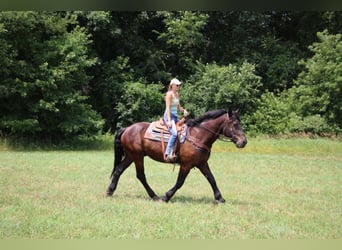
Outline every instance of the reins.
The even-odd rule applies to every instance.
[[[202,125],[200,124],[202,123],[196,122],[194,123],[198,125],[198,127],[200,127],[215,135],[216,136],[218,136],[218,139],[225,142],[231,142],[232,140],[231,138],[227,137],[222,134],[212,130]],[[228,111],[226,114],[227,116],[225,121],[224,122],[229,120],[229,116]]]

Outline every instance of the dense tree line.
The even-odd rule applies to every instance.
[[[342,11],[307,12],[271,11],[260,12],[242,11],[221,12],[169,11],[145,12],[118,12],[102,11],[80,12],[76,11],[56,12],[0,12],[0,136],[26,136],[44,139],[59,139],[81,135],[89,136],[108,131],[115,132],[117,128],[139,121],[150,121],[162,115],[164,109],[163,96],[172,77],[177,77],[184,83],[181,89],[182,103],[194,117],[206,111],[219,108],[230,109],[240,108],[244,125],[249,132],[270,134],[308,132],[319,134],[342,132],[342,44],[341,40],[342,22]]]

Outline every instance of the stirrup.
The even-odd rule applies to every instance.
[[[167,155],[165,158],[165,161],[169,163],[173,163],[177,160],[177,156],[174,154],[169,154],[171,155]]]

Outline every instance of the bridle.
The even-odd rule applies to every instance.
[[[199,126],[197,127],[200,127],[213,134],[218,137],[219,140],[226,142],[232,142],[232,138],[230,138],[226,136],[221,133],[219,133],[208,128],[202,125],[200,124],[202,123],[195,123]],[[222,122],[224,123],[229,121],[229,115],[227,111],[226,115],[226,119]]]

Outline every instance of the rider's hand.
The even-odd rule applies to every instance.
[[[186,117],[190,114],[184,109],[183,115],[185,116],[183,117]]]
[[[172,121],[168,121],[168,122],[167,124],[170,129],[172,126]]]

